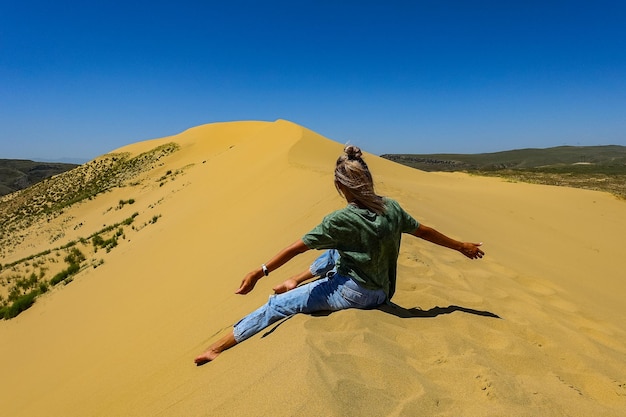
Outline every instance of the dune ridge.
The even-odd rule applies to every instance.
[[[20,232],[26,237],[1,262],[20,259],[53,244],[62,245],[139,213],[112,250],[94,252],[92,243],[76,245],[87,254],[86,264],[68,285],[55,286],[15,319],[0,321],[0,366],[5,376],[0,383],[0,410],[9,416],[382,416],[426,415],[621,416],[626,406],[626,311],[622,303],[624,261],[620,244],[626,232],[625,203],[605,193],[516,183],[457,174],[424,173],[366,154],[380,193],[394,197],[419,220],[457,238],[485,241],[486,259],[475,261],[415,239],[403,239],[394,309],[346,312],[314,316],[298,315],[276,325],[202,367],[193,366],[193,357],[244,315],[265,302],[273,285],[306,267],[317,254],[308,252],[262,281],[252,293],[244,297],[233,294],[244,274],[315,226],[325,214],[344,205],[331,183],[334,163],[343,146],[289,121],[235,122],[200,126],[170,137],[137,143],[115,150],[110,154],[137,156],[169,143],[177,148],[105,192],[65,208],[60,216],[39,221]],[[134,203],[115,208],[132,198]]]

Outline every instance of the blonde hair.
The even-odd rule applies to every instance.
[[[383,198],[375,193],[374,188],[373,179],[368,167],[363,159],[361,151],[357,146],[349,145],[344,148],[344,152],[337,160],[335,171],[335,181],[346,187],[355,198],[360,205],[375,213],[380,214],[384,213],[385,207]],[[342,193],[336,183],[337,189],[341,195]]]

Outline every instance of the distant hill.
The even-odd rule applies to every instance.
[[[564,186],[609,192],[621,198],[626,198],[626,146],[610,145],[582,147],[565,146],[542,149],[526,149],[480,154],[386,154],[381,157],[424,171],[444,171],[448,172],[459,171],[480,175],[502,177],[508,180],[550,185]]]
[[[564,146],[542,149],[536,149],[532,148],[491,153],[473,154],[386,154],[381,157],[425,171],[480,171],[501,170],[562,169],[567,167],[592,166],[606,170],[609,166],[626,174],[626,146],[609,145],[607,146],[592,146],[586,147]]]
[[[0,196],[8,194],[28,187],[44,179],[72,169],[78,166],[77,164],[49,162],[37,162],[29,160],[0,159]]]

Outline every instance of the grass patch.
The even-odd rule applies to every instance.
[[[68,267],[55,275],[50,281],[50,285],[56,285],[61,282],[66,281],[79,272],[81,267],[81,263],[86,259],[80,250],[74,247],[70,252],[64,259],[65,262],[68,263]]]
[[[132,199],[124,200],[120,200],[117,207],[118,210],[121,209],[127,204],[131,205],[135,203],[135,200],[131,198]]]
[[[4,319],[10,319],[15,317],[32,306],[34,303],[36,298],[39,294],[39,290],[33,290],[19,297],[15,300],[9,305],[4,306],[0,308],[0,316]]]

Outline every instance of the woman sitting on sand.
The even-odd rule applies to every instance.
[[[358,147],[348,145],[337,161],[335,172],[335,185],[338,191],[347,201],[347,206],[326,216],[320,224],[299,240],[282,250],[265,264],[247,274],[242,281],[236,294],[247,294],[253,289],[257,281],[298,255],[310,249],[336,249],[327,252],[315,261],[310,270],[291,278],[274,288],[277,295],[273,295],[266,304],[238,322],[228,334],[213,344],[204,352],[195,358],[195,363],[200,365],[215,359],[223,351],[252,336],[278,320],[299,313],[311,313],[319,311],[334,311],[351,308],[369,309],[382,304],[393,295],[395,288],[397,261],[402,233],[408,233],[436,244],[456,250],[471,259],[482,258],[484,252],[478,247],[482,244],[456,241],[431,228],[417,222],[392,199],[379,196],[374,192],[373,179]],[[335,273],[323,278],[298,287],[301,282],[331,270]]]

